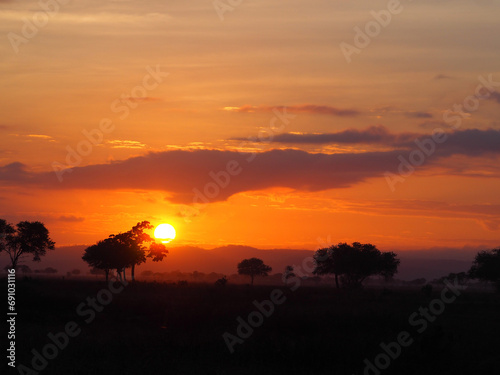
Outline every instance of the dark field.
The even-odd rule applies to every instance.
[[[68,322],[75,321],[81,330],[55,358],[50,360],[41,374],[195,374],[199,375],[292,374],[363,374],[365,357],[372,362],[382,351],[380,344],[394,342],[402,331],[407,331],[413,340],[380,374],[497,374],[500,367],[500,297],[494,294],[462,291],[455,301],[445,305],[445,310],[420,333],[416,332],[422,325],[410,325],[409,317],[441,294],[436,288],[430,296],[420,291],[370,290],[347,292],[324,287],[302,287],[293,292],[284,286],[280,288],[287,298],[242,344],[236,344],[234,354],[230,354],[222,336],[226,331],[236,336],[239,315],[246,321],[249,313],[257,310],[252,301],[268,300],[274,287],[253,287],[228,285],[224,287],[200,284],[178,285],[137,282],[126,286],[122,292],[113,295],[111,302],[88,323],[83,320],[91,318],[88,306],[77,311],[78,306],[107,286],[104,282],[47,279],[35,280],[18,279],[17,284],[17,303],[16,362],[31,368],[32,349],[39,351],[50,341],[46,335],[63,331]],[[7,366],[4,356],[4,369],[9,373],[19,373]],[[366,374],[378,374],[374,369]]]

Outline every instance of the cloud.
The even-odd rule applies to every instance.
[[[361,130],[350,129],[334,133],[308,134],[285,133],[274,136],[271,140],[265,140],[271,142],[291,144],[376,144],[392,147],[396,149],[405,149],[410,150],[416,148],[415,140],[432,139],[432,134],[406,133],[391,133],[385,126],[374,126]],[[437,152],[444,156],[449,156],[454,154],[458,154],[472,156],[481,155],[487,153],[496,153],[500,152],[500,130],[490,129],[485,130],[473,129],[450,132],[446,133],[446,141],[436,146]],[[244,138],[238,138],[239,141]]]
[[[306,191],[316,191],[334,188],[347,187],[371,177],[381,176],[388,167],[397,167],[397,153],[339,154],[335,155],[306,153],[304,150],[274,150],[254,155],[232,151],[204,150],[186,151],[182,150],[152,153],[142,156],[105,164],[76,167],[70,172],[65,172],[62,183],[58,181],[54,172],[35,173],[27,172],[26,167],[18,162],[0,168],[0,180],[5,184],[28,185],[51,189],[141,189],[160,190],[168,193],[170,201],[178,203],[192,203],[196,191],[204,192],[210,201],[222,201],[234,194],[246,191],[259,190],[275,186],[279,186]],[[227,168],[241,172],[227,180]]]
[[[386,127],[380,125],[378,126],[372,126],[362,130],[350,129],[334,133],[322,133],[318,134],[310,133],[285,133],[274,136],[271,141],[276,143],[299,144],[330,144],[334,143],[343,144],[384,144],[393,145],[398,143],[411,141],[417,137],[417,133],[405,133],[395,134],[390,132]],[[234,138],[234,140],[246,140],[249,138]]]
[[[451,79],[455,79],[454,77],[443,74],[439,74],[434,77],[434,80]]]
[[[77,217],[73,215],[62,215],[58,217],[59,222],[60,221],[69,222],[83,222],[85,219],[82,217]]]
[[[161,101],[161,99],[160,98],[152,97],[132,97],[128,96],[130,97],[125,97],[124,96],[123,101],[135,102],[154,102]]]
[[[56,142],[54,138],[50,136],[43,134],[10,134],[8,135],[22,138],[25,138],[27,141],[38,140],[53,142]],[[1,130],[1,126],[0,128]]]
[[[425,129],[433,129],[431,130],[438,129],[451,129],[453,126],[444,121],[438,121],[432,120],[430,121],[426,121],[422,123],[418,124],[419,127]]]
[[[496,154],[500,153],[500,130],[489,129],[485,130],[475,129],[468,129],[461,131],[456,131],[451,133],[447,133],[447,140],[443,143],[437,146],[437,153],[443,156],[459,155],[474,156],[479,156],[487,154]],[[410,144],[407,145],[409,148]]]
[[[146,147],[146,145],[138,141],[128,140],[110,140],[105,143],[111,145],[111,148],[117,148],[136,149],[141,149]]]
[[[490,98],[490,100],[494,100],[499,103],[500,103],[500,93],[498,92],[492,92]]]
[[[352,117],[360,115],[362,113],[360,111],[353,109],[342,109],[330,106],[307,104],[302,105],[295,105],[285,106],[281,105],[273,106],[260,106],[244,105],[240,107],[224,107],[224,110],[228,111],[244,113],[261,112],[270,113],[274,110],[278,108],[286,108],[286,111],[292,113],[320,114],[333,116],[344,117]]]
[[[418,111],[416,112],[407,112],[406,115],[407,117],[414,118],[420,118],[418,119],[427,118],[433,118],[433,116],[432,114],[427,112],[422,112]]]
[[[385,172],[397,173],[401,157],[409,160],[410,153],[418,149],[414,141],[382,130],[380,136],[388,143],[397,145],[400,149],[354,153],[348,152],[335,154],[313,153],[292,149],[274,150],[253,154],[234,151],[208,150],[177,150],[151,153],[111,163],[76,167],[69,172],[63,172],[63,181],[59,182],[54,172],[30,172],[22,163],[13,163],[0,168],[0,183],[7,185],[38,187],[48,189],[156,190],[166,192],[171,202],[189,204],[194,202],[203,203],[227,200],[230,196],[243,192],[261,190],[273,187],[282,187],[302,191],[318,191],[348,187],[365,181],[370,178],[383,178]],[[435,150],[419,168],[439,167],[439,173],[447,173],[452,170],[462,174],[475,169],[476,162],[464,163],[461,171],[456,171],[457,164],[446,159],[450,157],[497,157],[500,153],[500,130],[481,130],[474,129],[448,133],[446,141],[435,145]],[[430,135],[424,135],[418,138],[422,142],[430,141]],[[360,142],[359,134],[355,132],[352,142]],[[341,131],[340,136],[353,136]]]

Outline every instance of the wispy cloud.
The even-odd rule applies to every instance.
[[[396,133],[390,132],[385,126],[374,126],[361,130],[350,129],[334,133],[308,134],[287,133],[279,134],[266,141],[271,142],[289,144],[377,144],[387,146],[396,149],[411,149],[415,148],[415,140],[427,138],[431,139],[432,134],[409,133]],[[438,152],[446,156],[457,154],[472,156],[491,152],[496,153],[500,151],[500,130],[490,129],[485,130],[475,129],[466,129],[468,130],[454,131],[447,133],[447,139],[445,143],[439,145]]]
[[[141,149],[146,147],[146,145],[138,141],[128,140],[110,140],[105,143],[111,145],[112,148],[117,148],[136,149]]]
[[[74,215],[62,215],[58,217],[59,222],[60,221],[67,222],[82,222],[86,219],[83,217],[78,217]]]
[[[50,136],[41,134],[29,134],[25,137],[34,138],[49,140],[53,140],[54,139]]]
[[[420,128],[425,129],[433,129],[431,130],[438,129],[451,129],[452,127],[453,126],[444,121],[438,121],[432,120],[430,121],[426,121],[419,124],[418,125]]]
[[[372,126],[362,130],[354,129],[349,129],[333,133],[286,133],[275,135],[270,142],[293,144],[377,144],[393,145],[400,143],[405,143],[417,137],[417,133],[400,133],[398,134],[392,133],[385,127],[380,125],[378,126]],[[236,140],[243,140],[249,138],[233,138]]]
[[[407,117],[412,118],[424,119],[427,118],[433,118],[433,116],[431,113],[427,112],[416,111],[414,112],[407,112],[406,115]]]
[[[438,74],[434,77],[434,80],[453,79],[455,79],[454,77],[444,74]]]
[[[21,134],[13,133],[8,135],[17,137],[22,138],[23,138],[28,141],[37,140],[41,140],[46,141],[55,142],[55,139],[52,137],[48,135],[42,134]]]
[[[261,106],[245,105],[238,107],[224,107],[223,109],[227,111],[245,113],[261,112],[270,113],[276,108],[286,107],[287,112],[294,113],[319,114],[324,115],[343,117],[353,117],[361,114],[360,110],[352,109],[343,109],[335,107],[323,105],[304,104],[302,105],[293,105],[285,106],[281,105],[271,106]]]
[[[123,100],[125,102],[129,101],[132,102],[141,102],[139,103],[148,102],[157,102],[162,100],[160,98],[152,97],[124,97]]]

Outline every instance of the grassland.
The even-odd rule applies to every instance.
[[[464,291],[420,333],[409,322],[409,317],[422,306],[426,308],[432,300],[442,298],[438,289],[430,295],[417,290],[408,291],[382,290],[338,291],[330,287],[302,287],[293,292],[284,286],[280,288],[286,298],[243,343],[236,344],[232,355],[223,338],[224,331],[236,335],[238,316],[246,321],[249,314],[257,310],[253,302],[268,300],[275,287],[234,285],[220,287],[204,284],[177,285],[148,282],[137,282],[112,295],[112,299],[91,321],[86,300],[108,287],[103,281],[47,279],[20,279],[17,283],[17,307],[18,311],[16,339],[17,363],[31,367],[32,349],[42,352],[45,345],[51,342],[47,335],[63,331],[68,321],[76,322],[81,330],[55,358],[48,361],[42,374],[89,375],[101,374],[112,375],[144,374],[209,375],[295,374],[306,375],[363,374],[366,359],[372,361],[382,350],[379,344],[393,342],[401,331],[410,332],[413,341],[381,374],[495,374],[500,367],[500,297],[495,294]]]

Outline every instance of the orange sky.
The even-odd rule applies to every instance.
[[[245,244],[265,248],[318,248],[322,240],[372,242],[383,250],[435,247],[498,246],[500,234],[499,160],[500,146],[500,94],[498,2],[491,1],[401,1],[401,10],[348,64],[339,44],[355,44],[355,26],[363,29],[373,18],[370,12],[387,10],[387,1],[357,2],[314,0],[309,2],[246,0],[220,18],[211,2],[103,1],[59,1],[59,9],[46,14],[37,2],[0,1],[0,86],[0,216],[14,223],[23,220],[43,220],[58,245],[90,244],[110,234],[130,229],[137,221],[168,222],[178,229],[176,243],[206,246]],[[410,176],[399,176],[398,164],[419,149],[414,140],[429,141],[436,129],[447,134]],[[194,189],[201,191],[214,181],[210,174],[226,171],[230,162],[235,175],[204,205],[193,205]],[[25,19],[43,22],[45,15],[48,22],[27,38]],[[400,178],[392,190],[384,176],[389,172]],[[90,144],[84,134],[92,134],[99,144]],[[482,83],[481,97],[473,97]],[[72,172],[60,172],[62,167],[72,167]]]

